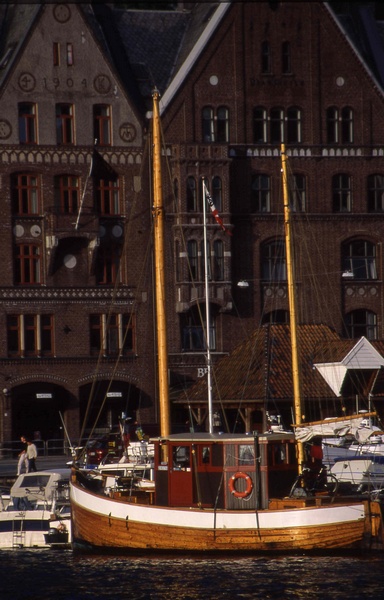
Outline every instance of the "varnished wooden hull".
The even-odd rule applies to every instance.
[[[72,483],[71,496],[74,541],[83,543],[97,549],[106,549],[201,552],[238,551],[286,551],[364,548],[372,543],[372,522],[365,503],[354,502],[341,504],[330,504],[319,507],[285,508],[281,510],[251,511],[218,511],[191,509],[176,509],[134,504],[99,496]],[[374,518],[374,537],[377,542],[382,530],[380,507],[377,505],[374,510],[377,514]]]

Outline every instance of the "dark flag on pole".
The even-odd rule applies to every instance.
[[[225,231],[228,235],[232,236],[232,232],[231,232],[225,227],[224,223],[217,210],[213,202],[213,200],[208,190],[204,180],[203,181],[204,192],[205,198],[206,198],[211,211],[216,221],[219,225],[223,231]]]
[[[109,163],[102,157],[98,151],[94,148],[92,157],[92,161],[90,173],[91,176],[100,179],[111,181],[117,181],[118,175]]]

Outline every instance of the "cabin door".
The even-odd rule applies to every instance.
[[[169,497],[171,506],[187,506],[192,505],[193,499],[192,473],[191,464],[191,447],[186,445],[180,446],[172,446],[172,465],[169,480],[170,484]]]

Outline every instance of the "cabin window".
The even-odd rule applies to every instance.
[[[41,257],[40,246],[33,244],[17,244],[15,250],[15,268],[14,277],[15,285],[34,285],[41,284]]]
[[[56,131],[57,143],[63,145],[74,144],[74,133],[73,110],[73,105],[69,104],[56,104]]]
[[[238,465],[241,466],[249,466],[254,465],[255,459],[255,449],[253,444],[245,445],[239,445],[239,454]]]
[[[257,213],[269,213],[271,209],[270,203],[271,195],[270,182],[271,180],[269,175],[263,174],[256,174],[252,176],[251,193],[252,212]]]
[[[14,214],[25,215],[34,215],[39,213],[40,205],[40,180],[38,176],[30,174],[19,174],[12,177],[11,181],[12,191],[12,201]]]
[[[102,146],[107,146],[111,145],[111,107],[108,105],[94,105],[93,110],[94,136],[95,144]]]
[[[363,336],[370,340],[374,340],[377,339],[377,315],[371,311],[363,309],[358,309],[347,314],[345,318],[346,329],[349,337],[354,339]]]
[[[276,240],[262,245],[261,253],[261,262],[262,260],[261,269],[262,279],[265,281],[286,281],[286,270],[285,247],[285,243],[281,240]]]
[[[351,212],[352,202],[352,198],[351,179],[349,175],[345,174],[338,174],[332,177],[332,189],[333,211],[336,212]]]
[[[376,255],[376,246],[372,243],[365,240],[355,240],[342,245],[342,272],[345,277],[347,272],[348,278],[350,277],[356,280],[377,280]]]
[[[173,447],[172,451],[173,469],[176,470],[190,470],[191,467],[190,462],[190,446],[178,446],[177,447]]]
[[[77,214],[79,207],[79,180],[77,176],[64,175],[54,177],[55,208],[56,212],[63,214]]]
[[[36,315],[27,314],[23,315],[7,315],[7,330],[8,356],[18,356],[20,357],[33,356],[37,357],[42,356],[49,356],[53,355],[54,333],[54,320],[53,315]]]
[[[133,315],[128,314],[94,314],[90,315],[90,351],[91,355],[98,355],[101,353],[105,356],[116,356],[120,354],[125,355],[131,354],[135,348],[135,320]]]
[[[37,136],[36,105],[33,103],[19,103],[18,108],[19,136],[19,140],[21,144],[37,144]]]
[[[203,465],[210,465],[211,463],[211,447],[209,446],[199,446],[200,456],[200,464]]]
[[[367,180],[368,188],[368,212],[384,212],[384,175],[378,174],[374,174],[369,176]]]

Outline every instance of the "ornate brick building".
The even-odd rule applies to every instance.
[[[212,217],[208,224],[211,329],[210,338],[215,362],[264,323],[287,323],[287,293],[282,211],[280,147],[283,141],[288,149],[292,207],[294,211],[297,290],[301,323],[326,323],[342,337],[383,338],[384,120],[382,24],[371,2],[348,8],[343,3],[303,2],[215,2],[180,5],[173,11],[139,11],[115,8],[110,5],[48,4],[5,5],[1,6],[0,83],[1,220],[0,255],[3,266],[0,275],[0,373],[2,396],[1,436],[4,441],[39,430],[45,440],[61,436],[61,415],[71,436],[75,438],[101,414],[101,427],[115,426],[120,413],[131,413],[145,423],[157,422],[151,259],[150,102],[154,85],[160,90],[165,147],[164,158],[167,238],[167,277],[170,378],[173,400],[205,371],[203,324],[204,306],[202,258],[203,230],[201,182],[203,177],[226,227],[223,231]],[[187,398],[174,404],[173,423],[181,422],[189,412]],[[237,397],[227,409],[235,411]]]

